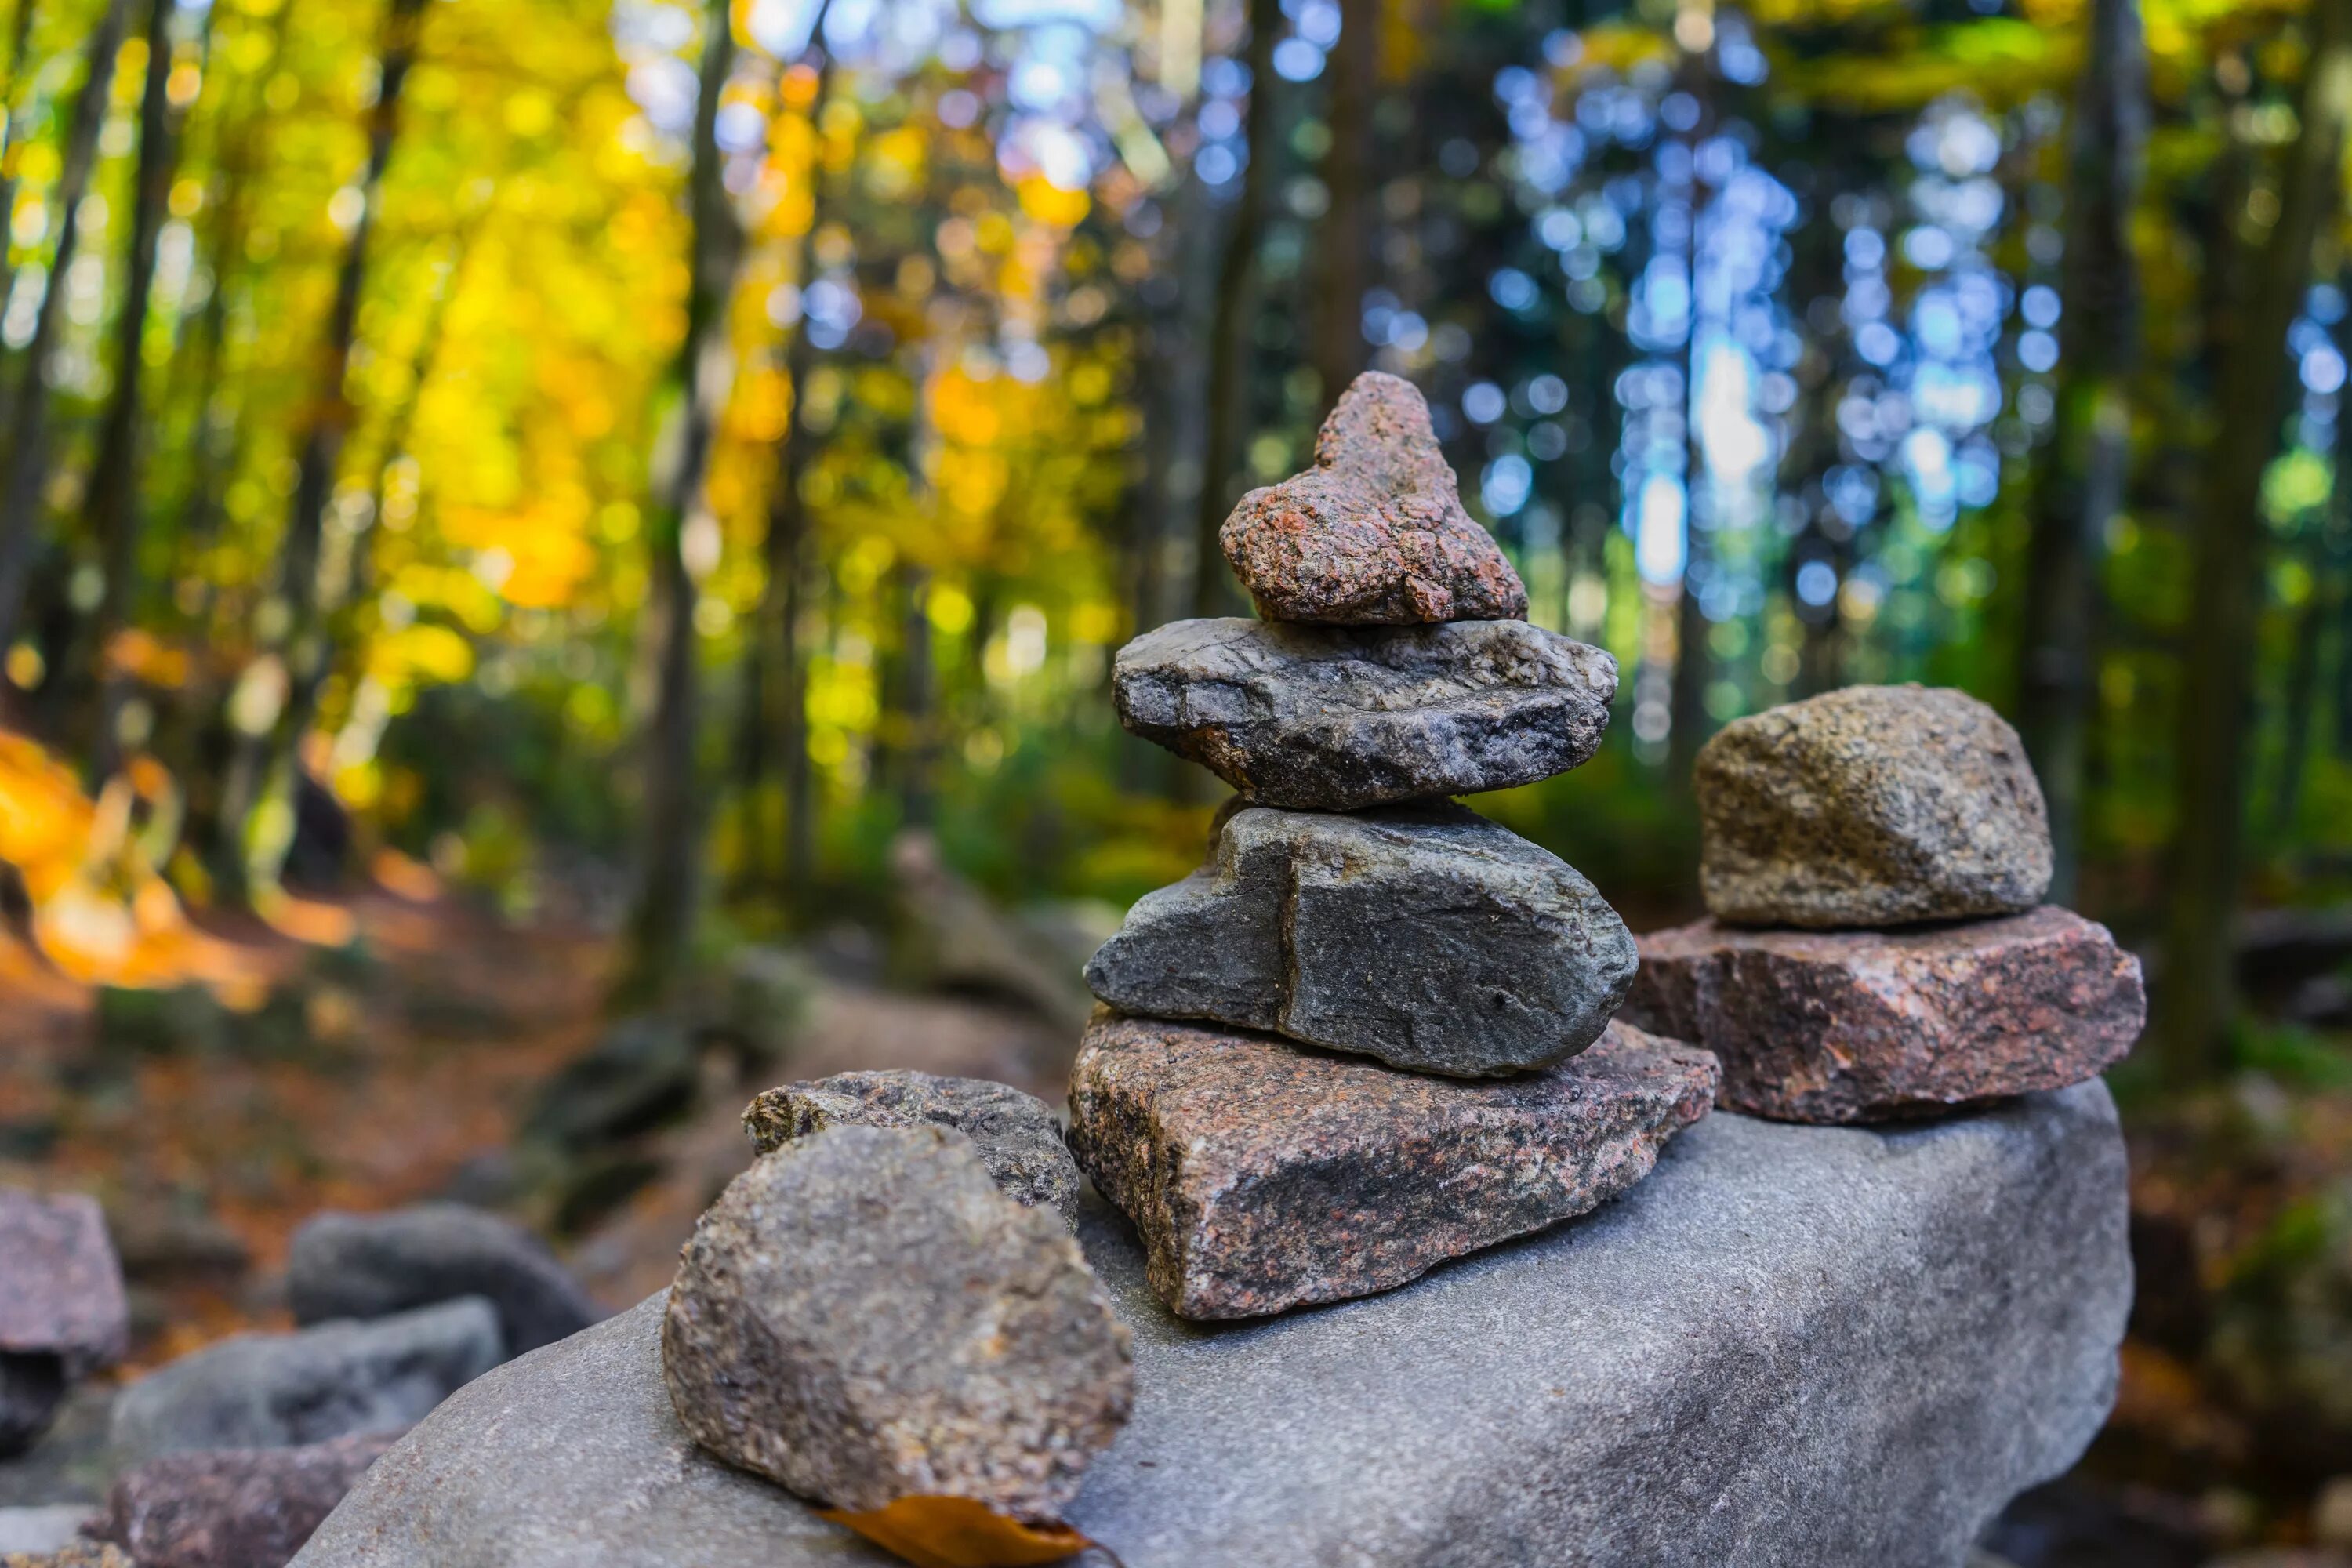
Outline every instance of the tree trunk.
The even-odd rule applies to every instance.
[[[2034,486],[2017,675],[2019,726],[2048,805],[2053,850],[2053,902],[2074,902],[2080,847],[2089,712],[2095,689],[2098,565],[2108,524],[2123,507],[2130,458],[2129,378],[2137,359],[2137,278],[2128,229],[2137,199],[2148,119],[2145,50],[2137,0],[2095,0],[2084,70],[2078,86],[2070,142],[2062,350],[2055,426]]]
[[[1321,266],[1313,355],[1325,407],[1330,406],[1366,363],[1360,312],[1370,274],[1370,214],[1373,156],[1373,109],[1378,79],[1379,0],[1341,0],[1342,29],[1330,58],[1329,126],[1333,141],[1324,168],[1329,203],[1321,223]]]
[[[130,613],[140,524],[141,427],[143,422],[144,341],[159,235],[176,159],[176,126],[166,88],[172,67],[170,29],[174,0],[150,0],[147,37],[148,54],[140,119],[140,141],[123,302],[116,326],[116,374],[93,465],[89,522],[98,545],[103,587],[84,643],[85,658],[72,661],[83,670],[93,709],[84,727],[93,784],[113,771],[117,758],[116,719],[125,688],[107,666],[108,646]]]
[[[727,351],[725,314],[740,237],[714,132],[719,100],[733,66],[734,46],[730,0],[711,0],[706,9],[689,178],[690,280],[687,323],[677,359],[681,426],[672,473],[646,534],[657,668],[654,705],[643,740],[642,861],[614,1000],[632,1003],[657,997],[676,982],[696,917],[700,813],[696,763],[699,692],[694,613],[696,588],[684,557],[685,523],[699,500],[723,378],[717,368]]]
[[[2176,1084],[2199,1081],[2224,1067],[2235,1002],[2231,960],[2243,826],[2243,767],[2263,551],[2260,503],[2261,480],[2279,440],[2285,332],[2308,282],[2315,237],[2334,219],[2340,203],[2340,162],[2346,115],[2352,103],[2352,0],[2317,0],[2309,14],[2309,57],[2298,95],[2298,136],[2284,156],[2276,225],[2266,237],[2238,234],[2235,205],[2221,210],[2250,284],[2237,314],[2238,334],[2222,347],[2216,388],[2220,419],[2190,543],[2194,600],[2189,624],[2176,738],[2175,860],[2169,891],[2158,1037],[2164,1067]]]
[[[814,796],[806,751],[806,668],[798,637],[812,548],[803,489],[810,443],[806,422],[806,394],[817,356],[802,312],[786,348],[784,371],[792,396],[786,424],[779,437],[763,543],[765,575],[747,645],[738,748],[744,829],[742,879],[746,887],[766,886],[781,891],[789,914],[806,910],[814,852]],[[812,208],[809,225],[796,240],[792,282],[804,291],[814,278],[814,237],[826,222],[828,185],[821,146],[810,165]],[[822,45],[830,0],[824,1],[812,25],[803,61],[814,60],[817,77],[810,111],[813,125],[822,119],[834,77],[834,60]],[[765,795],[772,755],[783,763],[782,831],[772,835]],[[781,866],[771,858],[780,848]]]
[[[1206,443],[1196,525],[1197,568],[1194,584],[1194,614],[1204,617],[1234,614],[1242,602],[1223,563],[1218,531],[1234,500],[1252,412],[1250,376],[1257,315],[1261,246],[1276,151],[1276,81],[1271,58],[1283,18],[1279,0],[1250,0],[1248,58],[1250,86],[1246,119],[1247,161],[1220,266],[1211,331]]]
[[[379,58],[379,87],[368,124],[368,153],[359,188],[362,203],[339,263],[336,290],[324,329],[309,402],[296,440],[297,475],[278,566],[277,591],[283,627],[262,657],[278,658],[283,668],[286,695],[271,724],[239,735],[223,802],[219,866],[232,896],[248,896],[251,869],[243,853],[246,816],[268,793],[289,789],[299,743],[308,727],[329,653],[320,619],[319,565],[325,515],[352,411],[344,391],[373,233],[398,127],[401,93],[415,58],[425,0],[390,0]]]
[[[56,203],[58,242],[10,412],[6,459],[0,470],[0,651],[6,650],[16,639],[52,454],[47,428],[50,407],[46,368],[63,319],[66,281],[78,248],[79,210],[92,174],[116,60],[127,23],[130,0],[108,0],[86,46],[86,76],[67,132],[61,171],[51,199]]]

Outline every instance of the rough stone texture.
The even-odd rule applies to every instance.
[[[1496,1248],[1390,1293],[1251,1324],[1201,1330],[1170,1317],[1144,1286],[1142,1259],[1123,1221],[1090,1204],[1082,1238],[1137,1340],[1137,1416],[1091,1471],[1068,1517],[1134,1568],[1331,1564],[1355,1568],[1950,1568],[2010,1495],[2069,1468],[2108,1410],[2129,1292],[2123,1146],[2106,1091],[2095,1083],[1948,1121],[1885,1130],[1796,1128],[1718,1113],[1675,1139],[1650,1179],[1578,1224]],[[296,1561],[300,1568],[671,1568],[688,1542],[695,1568],[882,1568],[891,1562],[768,1485],[694,1449],[661,1386],[658,1298],[577,1337],[496,1371],[456,1396],[373,1468]]]
[[[1617,1024],[1590,1050],[1549,1071],[1470,1084],[1397,1072],[1267,1037],[1105,1014],[1087,1031],[1072,1070],[1072,1148],[1099,1191],[1132,1218],[1147,1248],[1149,1283],[1174,1312],[1192,1320],[1246,1318],[1390,1289],[1447,1260],[1587,1212],[1648,1175],[1666,1141],[1706,1113],[1715,1093],[1716,1064],[1705,1052]]]
[[[1138,901],[1120,932],[1098,951],[1085,972],[1095,994],[1124,1013],[1215,1021],[1375,1057],[1396,1067],[1468,1077],[1507,1073],[1558,1063],[1596,1039],[1624,996],[1637,961],[1632,934],[1586,879],[1549,852],[1458,806],[1442,805],[1344,816],[1249,807],[1223,818],[1202,869]]]
[[[814,1500],[854,1513],[880,1508],[902,1495],[966,1497],[1019,1519],[1051,1520],[1076,1492],[1086,1467],[1127,1420],[1134,1393],[1130,1339],[1056,1215],[1018,1205],[1000,1193],[969,1138],[941,1127],[838,1126],[787,1143],[736,1179],[703,1217],[684,1253],[662,1327],[664,1362],[671,1399],[684,1425],[712,1452]]]
[[[486,1300],[468,1298],[374,1321],[330,1322],[288,1334],[241,1334],[215,1343],[159,1369],[124,1389],[116,1401],[112,1428],[114,1447],[132,1463],[168,1453],[195,1449],[284,1447],[321,1442],[355,1433],[396,1431],[415,1422],[454,1390],[506,1359],[494,1308]]]
[[[1553,776],[1587,762],[1601,742],[1617,683],[1616,662],[1605,652],[1518,620],[1470,621],[1423,627],[1360,628],[1283,625],[1234,617],[1172,622],[1136,638],[1119,651],[1113,672],[1120,721],[1131,731],[1202,763],[1251,801],[1286,807],[1339,810],[1517,786]]]
[[[767,1090],[753,1100],[743,1114],[744,1125],[760,1154],[837,1124],[902,1127],[931,1125],[948,1128],[971,1139],[998,1188],[1023,1206],[1052,1208],[1075,1230],[1080,1177],[1052,1110],[1042,1100],[1006,1085],[984,1079],[940,1076],[913,1070],[849,1072]]]
[[[1693,783],[1702,826],[1701,884],[1709,912],[1742,923],[1824,928],[1879,926],[2021,911],[2039,903],[2051,882],[2052,854],[2043,800],[2017,734],[1991,709],[1959,691],[1913,686],[1849,688],[1733,721],[1711,738],[1697,754]]]
[[[104,1515],[89,1531],[92,1536],[121,1545],[142,1568],[283,1568],[371,1464],[396,1441],[398,1433],[361,1434],[297,1447],[214,1450],[170,1455],[149,1461],[120,1477],[110,1494]]]
[[[1221,528],[1221,548],[1261,614],[1267,620],[1360,625],[1390,625],[1525,617],[1528,602],[1524,586],[1494,539],[1465,513],[1455,480],[1433,432],[1426,404],[1412,384],[1382,373],[1365,373],[1349,384],[1320,430],[1311,468],[1246,495]]]
[[[87,1504],[70,1503],[29,1507],[0,1508],[0,1554],[56,1552],[72,1542],[94,1511]]]
[[[2126,1054],[2140,1034],[2147,1012],[2139,964],[2101,925],[2048,905],[2022,915],[1898,933],[1748,931],[1706,921],[1640,938],[1642,966],[1622,1016],[1644,1027],[1706,1046],[1723,1063],[1720,1105],[1779,1120],[1837,1124],[1918,1115],[2086,1080]]]
[[[121,1356],[128,1342],[128,1314],[121,1272],[97,1201],[80,1194],[45,1197],[16,1189],[0,1189],[0,1458],[20,1452],[45,1430],[70,1383]]]
[[[469,1295],[484,1298],[495,1306],[509,1353],[520,1353],[576,1332],[605,1315],[536,1236],[499,1216],[464,1205],[439,1203],[374,1214],[321,1213],[303,1224],[292,1237],[287,1268],[288,1299],[298,1323],[309,1324],[342,1318],[373,1319]]]

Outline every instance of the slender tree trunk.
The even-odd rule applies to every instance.
[[[1223,564],[1219,531],[1234,500],[1252,412],[1250,373],[1255,339],[1262,240],[1277,149],[1277,79],[1271,58],[1283,17],[1279,0],[1250,0],[1248,58],[1250,86],[1246,120],[1247,163],[1228,232],[1217,283],[1210,337],[1207,435],[1196,525],[1197,570],[1194,585],[1194,614],[1204,617],[1229,614],[1240,608],[1240,597]]]
[[[615,1000],[631,1001],[656,997],[674,983],[692,932],[698,900],[700,803],[696,774],[699,698],[694,614],[696,589],[684,555],[685,524],[699,502],[718,405],[725,396],[726,312],[740,239],[714,130],[720,94],[731,72],[735,50],[730,0],[711,0],[706,8],[688,190],[691,222],[688,314],[677,360],[681,426],[673,470],[646,535],[657,653],[655,701],[643,741],[642,863]]]
[[[1329,204],[1320,226],[1321,267],[1313,355],[1325,407],[1330,406],[1366,363],[1361,321],[1362,301],[1370,274],[1370,199],[1373,157],[1373,110],[1379,70],[1379,0],[1341,0],[1342,30],[1330,59],[1329,127],[1333,140],[1324,167]]]
[[[233,894],[246,897],[245,817],[271,788],[290,791],[299,742],[309,725],[330,654],[320,614],[320,561],[325,517],[352,411],[344,389],[383,184],[396,139],[402,90],[415,55],[425,0],[390,0],[379,57],[379,87],[368,123],[368,153],[359,188],[362,202],[338,267],[336,289],[325,326],[304,421],[297,435],[297,477],[278,561],[277,594],[283,628],[264,656],[280,660],[286,695],[269,725],[239,735],[218,826],[227,840],[218,859]]]
[[[7,257],[6,222],[14,211],[18,169],[26,136],[26,122],[31,116],[30,86],[36,73],[28,68],[31,31],[37,7],[35,0],[16,0],[11,17],[7,85],[0,108],[5,108],[5,123],[0,126],[0,303],[4,305],[14,284],[15,270]]]
[[[776,462],[763,542],[765,575],[748,640],[738,746],[744,827],[742,881],[781,891],[789,915],[805,911],[814,878],[814,836],[813,781],[806,752],[806,668],[799,634],[813,552],[803,489],[811,443],[806,419],[807,390],[817,359],[803,310],[785,349],[784,371],[792,396],[786,423],[776,442]],[[795,241],[792,282],[804,291],[814,279],[814,237],[827,221],[829,185],[820,147],[810,163],[811,221]],[[817,78],[810,110],[813,124],[822,119],[834,77],[834,60],[822,45],[830,0],[824,0],[811,27],[803,63],[814,62]],[[772,757],[782,763],[782,820],[780,833],[772,831],[766,795]]]
[[[2074,902],[2080,850],[2089,712],[2095,691],[2099,561],[2107,527],[2124,505],[2130,458],[2129,378],[2136,365],[2138,336],[2137,278],[2128,228],[2137,200],[2148,116],[2145,51],[2137,0],[2095,0],[2084,70],[2077,89],[2070,142],[2068,213],[2057,420],[2033,491],[2018,673],[2017,715],[2049,809],[2053,851],[2053,902]]]
[[[0,651],[11,647],[16,639],[52,455],[47,428],[50,407],[46,372],[63,317],[67,281],[78,247],[79,208],[94,167],[116,60],[127,24],[130,0],[108,0],[86,47],[86,76],[67,132],[61,171],[54,193],[58,242],[10,413],[6,462],[0,469]]]
[[[116,374],[94,461],[89,522],[97,542],[103,588],[84,643],[86,679],[92,683],[93,710],[85,727],[92,782],[114,771],[119,741],[115,725],[125,687],[107,665],[108,646],[130,614],[140,525],[141,427],[143,423],[144,342],[159,235],[176,159],[176,131],[166,86],[172,68],[171,26],[174,0],[150,0],[146,42],[148,47],[124,297],[116,329]]]
[[[2169,890],[2159,1039],[2164,1065],[2176,1083],[2200,1081],[2223,1066],[2235,1003],[2232,956],[2244,810],[2243,770],[2262,566],[2261,481],[2279,439],[2284,334],[2309,278],[2314,239],[2339,211],[2344,125],[2352,100],[2352,0],[2318,0],[2308,15],[2309,55],[2298,98],[2298,136],[2284,156],[2276,223],[2268,236],[2237,237],[2251,285],[2236,315],[2239,331],[2220,359],[2219,423],[2190,544],[2194,602],[2189,622],[2175,750],[2177,774],[2175,858]],[[2234,228],[2240,215],[2232,206],[2221,215]]]

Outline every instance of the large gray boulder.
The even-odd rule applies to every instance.
[[[1615,661],[1605,652],[1519,620],[1467,621],[1421,627],[1364,628],[1286,625],[1233,617],[1181,621],[1142,634],[1119,650],[1113,672],[1118,716],[1129,730],[1208,767],[1245,797],[1272,806],[1334,810],[1514,787],[1553,776],[1587,762],[1602,741],[1618,680]]]
[[[1584,877],[1551,853],[1457,805],[1443,804],[1345,816],[1249,807],[1222,820],[1207,864],[1182,881],[1146,895],[1085,970],[1094,994],[1126,1014],[1221,1022],[1378,1058],[1396,1068],[1468,1077],[1505,1074],[1557,1064],[1596,1040],[1622,1000],[1636,971],[1636,944],[1619,916]]]
[[[232,1336],[158,1369],[125,1388],[116,1400],[112,1419],[112,1447],[126,1464],[191,1449],[281,1447],[314,1444],[352,1434],[398,1431],[418,1420],[450,1393],[506,1359],[498,1317],[488,1300],[469,1297],[370,1321],[339,1321],[285,1334],[253,1333]]]
[[[1720,1568],[1957,1568],[1969,1543],[2014,1492],[2069,1468],[2108,1411],[2130,1291],[2123,1146],[2106,1090],[2093,1083],[1973,1116],[1895,1130],[1800,1128],[1716,1114],[1669,1144],[1652,1177],[1584,1221],[1477,1256],[1390,1293],[1230,1329],[1189,1327],[1158,1306],[1124,1224],[1095,1208],[1082,1230],[1092,1259],[1136,1335],[1136,1418],[1090,1471],[1069,1520],[1135,1568],[1335,1563],[1364,1568],[1521,1568],[1521,1564]],[[658,1296],[619,1318],[493,1373],[452,1399],[373,1468],[295,1562],[304,1568],[885,1568],[889,1561],[767,1484],[698,1452],[675,1419],[661,1381]]]

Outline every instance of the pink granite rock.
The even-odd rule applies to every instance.
[[[0,1457],[20,1449],[44,1430],[68,1385],[89,1372],[120,1358],[128,1343],[128,1312],[121,1269],[98,1203],[83,1194],[44,1197],[16,1189],[0,1189]]]
[[[1352,383],[1320,429],[1313,467],[1279,483],[1247,493],[1220,530],[1223,551],[1264,618],[1273,621],[1384,626],[1526,617],[1525,587],[1495,540],[1464,510],[1454,475],[1438,446],[1423,396],[1410,383],[1382,373],[1365,373]]]
[[[1778,1120],[1818,1123],[1867,1122],[1923,1115],[2088,1079],[2129,1051],[2146,1019],[2140,965],[2101,925],[2050,905],[2021,915],[1896,932],[1742,930],[1708,920],[1639,938],[1641,966],[1621,1017],[1706,1046],[1723,1064],[1720,1106]]]
[[[372,1463],[399,1438],[399,1433],[358,1434],[316,1444],[279,1448],[199,1450],[155,1458],[119,1477],[110,1492],[104,1514],[89,1533],[126,1548],[142,1568],[283,1568]]]
[[[1236,1319],[1373,1293],[1410,1281],[1444,1261],[1585,1213],[1647,1175],[1667,1139],[1707,1112],[1717,1068],[1706,1052],[1616,1023],[1584,1053],[1544,1071],[1476,1081],[1433,1078],[1302,1047],[1268,1036],[1118,1015],[1104,1009],[1088,1027],[1072,1072],[1070,1144],[1097,1187],[1133,1220],[1146,1247],[1148,1282],[1174,1312],[1190,1319]]]

